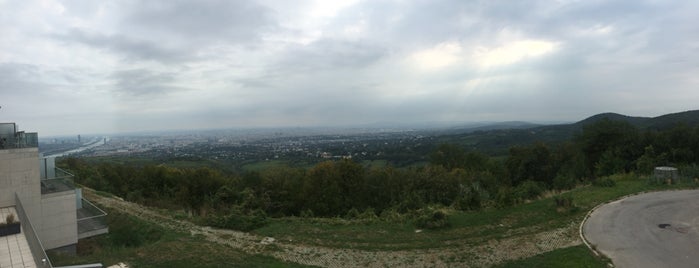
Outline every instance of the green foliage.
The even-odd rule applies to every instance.
[[[472,186],[465,186],[461,185],[461,193],[460,197],[456,200],[455,205],[457,209],[464,210],[477,210],[481,209],[482,205],[481,200],[481,194]]]
[[[592,184],[595,186],[602,187],[612,187],[616,186],[616,181],[611,178],[607,177],[602,177],[604,178],[600,178],[593,180]]]
[[[556,210],[561,213],[565,212],[566,213],[575,213],[579,211],[578,207],[574,205],[573,200],[573,196],[571,195],[560,195],[554,197],[554,201],[556,205]]]
[[[552,157],[548,147],[540,143],[527,147],[512,147],[510,150],[510,154],[506,162],[506,164],[510,179],[514,186],[526,181],[535,181],[544,183],[551,186],[554,175],[552,163]]]
[[[16,223],[15,222],[15,214],[11,213],[9,214],[7,214],[6,218],[4,223],[9,225],[10,224]]]
[[[514,195],[516,200],[530,200],[534,199],[538,197],[545,191],[545,186],[541,184],[543,183],[531,181],[525,181],[516,187],[514,191]]]
[[[499,208],[502,208],[511,206],[515,203],[515,199],[511,188],[509,187],[502,187],[498,189],[495,200],[495,206]]]
[[[138,247],[158,241],[164,234],[164,231],[161,227],[154,225],[121,214],[109,213],[108,218],[109,232],[107,236],[112,246],[119,247]]]
[[[349,210],[344,217],[346,218],[344,219],[355,219],[359,218],[360,214],[358,210],[354,208],[353,208]]]
[[[688,165],[680,166],[678,169],[682,177],[687,178],[693,180],[697,178],[699,178],[699,165],[693,164],[692,165]]]
[[[72,158],[60,160],[59,166],[69,169],[76,175],[76,182],[143,204],[171,209],[183,209],[187,215],[208,219],[210,214],[242,217],[214,217],[216,225],[247,229],[247,222],[254,222],[256,211],[261,211],[271,217],[297,216],[308,217],[324,217],[373,218],[377,215],[408,214],[434,205],[447,206],[464,211],[493,207],[504,208],[525,200],[534,200],[547,190],[571,190],[580,182],[592,181],[596,186],[612,186],[619,181],[607,178],[613,174],[633,172],[648,174],[655,165],[693,166],[699,156],[699,127],[691,128],[682,125],[666,130],[650,130],[643,133],[628,123],[602,119],[584,126],[581,133],[572,141],[556,144],[533,143],[510,148],[507,156],[487,157],[477,152],[466,151],[464,145],[442,144],[429,155],[430,165],[408,168],[395,168],[390,165],[370,167],[348,160],[322,162],[308,168],[292,168],[279,163],[240,174],[222,174],[220,170],[207,167],[174,167],[155,164],[156,160],[141,164],[137,162],[121,161],[127,163],[103,162]],[[699,172],[691,173],[691,168],[681,174],[686,177],[698,177]],[[391,154],[401,154],[398,149]]]
[[[448,218],[448,214],[441,210],[428,207],[424,209],[417,211],[418,214],[415,221],[415,225],[419,228],[430,229],[436,229],[449,227],[450,223]]]
[[[640,156],[639,144],[640,140],[638,129],[629,123],[622,121],[613,121],[605,118],[590,124],[584,125],[582,134],[577,138],[577,142],[581,145],[581,149],[585,156],[586,160],[586,165],[591,173],[602,175],[607,175],[625,168],[631,165],[631,162]]]
[[[624,172],[627,162],[621,157],[619,152],[615,150],[609,150],[604,152],[601,156],[599,160],[595,165],[595,174],[598,176],[607,176],[618,173]]]
[[[455,145],[451,144],[441,144],[430,156],[430,162],[434,165],[440,165],[449,170],[456,168],[463,168],[466,158],[465,151],[461,148]]]
[[[576,186],[577,182],[575,178],[571,176],[565,175],[558,175],[553,181],[553,188],[557,190],[567,190],[572,189]]]
[[[308,209],[301,211],[300,216],[300,217],[305,218],[311,218],[315,216],[312,210]]]
[[[571,222],[577,222],[584,217],[586,212],[599,204],[614,200],[626,195],[647,191],[667,189],[681,189],[689,187],[697,187],[696,184],[658,185],[650,185],[637,176],[630,174],[615,178],[617,187],[602,187],[584,186],[578,187],[561,195],[572,197],[573,207],[559,211],[554,201],[555,196],[537,199],[530,202],[499,208],[487,207],[478,211],[463,211],[443,209],[448,215],[450,227],[428,231],[419,234],[415,233],[415,217],[418,213],[400,213],[394,209],[383,210],[379,221],[366,222],[329,219],[315,219],[291,218],[271,219],[269,224],[253,232],[259,235],[292,239],[296,243],[335,248],[354,248],[374,251],[391,250],[447,248],[455,243],[464,244],[480,244],[484,241],[505,239],[522,235],[531,235],[532,230],[544,232],[570,226]]]
[[[193,236],[189,233],[181,233],[175,230],[163,230],[154,223],[146,221],[115,211],[108,211],[108,218],[111,233],[107,234],[78,240],[76,248],[76,254],[62,254],[58,251],[46,251],[54,267],[63,266],[80,265],[88,263],[102,263],[105,267],[114,265],[120,262],[126,263],[131,267],[252,267],[306,267],[292,263],[285,263],[271,257],[249,254],[233,248],[206,240],[199,236]],[[121,239],[122,235],[130,236],[129,240]],[[141,241],[136,243],[128,241]]]
[[[501,268],[536,267],[559,267],[582,268],[606,268],[608,261],[594,256],[588,248],[584,245],[575,246],[566,248],[558,249],[528,258],[508,262],[497,266]]]
[[[657,165],[656,154],[654,149],[652,145],[645,146],[644,153],[641,157],[636,160],[636,167],[637,171],[641,174],[651,174]]]
[[[238,211],[234,211],[227,215],[223,216],[208,216],[206,224],[215,227],[224,228],[242,231],[250,231],[261,227],[268,223],[267,217],[263,210],[256,210],[250,213],[245,214]]]

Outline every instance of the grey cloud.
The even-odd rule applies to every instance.
[[[193,52],[178,48],[169,47],[149,41],[136,39],[122,35],[106,35],[95,33],[88,33],[79,29],[72,29],[66,34],[56,34],[51,37],[66,42],[75,42],[99,49],[107,50],[123,56],[129,60],[152,60],[165,63],[173,63],[194,60],[196,57]]]
[[[285,54],[278,64],[274,65],[274,69],[284,72],[284,69],[288,70],[303,71],[317,71],[330,70],[340,72],[348,68],[359,68],[368,66],[384,57],[388,52],[385,48],[357,41],[351,41],[328,39],[322,39],[307,45],[300,45],[290,48]]]
[[[5,63],[0,63],[0,94],[6,95],[14,95],[18,93],[25,93],[40,86],[37,82],[40,75],[40,71],[38,67],[34,65],[10,62]]]
[[[230,1],[222,0],[215,0],[193,1],[180,0],[168,1],[138,1],[132,8],[134,12],[124,17],[124,24],[132,26],[130,30],[163,33],[185,41],[200,40],[218,42],[248,43],[254,41],[259,41],[261,34],[278,27],[274,19],[272,10],[255,2],[247,0]]]
[[[176,91],[183,90],[183,88],[174,85],[175,84],[175,76],[171,73],[157,73],[144,69],[134,69],[130,70],[125,70],[114,72],[110,77],[116,81],[115,86],[116,92],[120,93],[124,93],[128,96],[137,97],[151,97],[159,95],[166,95],[169,93]]]

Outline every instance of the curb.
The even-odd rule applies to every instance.
[[[595,249],[591,245],[584,236],[583,227],[585,223],[592,213],[600,207],[607,204],[625,199],[634,196],[648,193],[661,192],[679,191],[688,190],[697,190],[696,188],[694,189],[673,189],[663,190],[645,191],[626,195],[614,200],[612,200],[599,204],[590,210],[586,215],[582,221],[579,227],[579,233],[580,237],[586,246],[598,257],[604,257],[610,260],[610,264],[609,262],[610,267],[615,267],[611,259]]]

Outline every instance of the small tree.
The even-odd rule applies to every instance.
[[[15,215],[13,214],[8,214],[6,217],[6,224],[11,224],[15,223]]]

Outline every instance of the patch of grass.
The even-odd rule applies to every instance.
[[[113,211],[109,211],[110,234],[79,240],[77,247],[77,255],[73,256],[49,251],[49,256],[54,266],[60,266],[93,263],[98,262],[108,266],[123,262],[128,264],[132,267],[304,267],[304,266],[292,263],[286,263],[271,257],[259,255],[253,255],[222,245],[207,241],[202,236],[193,236],[164,229],[154,224],[123,214]],[[135,241],[139,243],[130,243]]]
[[[490,208],[479,211],[450,211],[448,222],[450,227],[432,230],[425,230],[419,233],[415,232],[415,226],[410,222],[392,222],[379,219],[370,221],[356,221],[324,219],[289,218],[273,219],[264,227],[252,231],[263,236],[269,236],[288,241],[338,248],[353,248],[373,250],[394,250],[448,247],[455,244],[464,245],[476,245],[492,239],[499,239],[537,233],[580,223],[588,211],[599,204],[620,198],[626,195],[647,191],[689,188],[697,187],[692,183],[677,185],[649,185],[646,178],[633,175],[611,177],[616,185],[612,187],[583,186],[564,193],[567,198],[573,198],[575,208],[562,213],[554,201],[555,195],[514,206],[499,209]]]
[[[607,267],[608,260],[594,256],[588,248],[583,245],[559,249],[524,259],[509,262],[496,266],[502,268],[535,267],[559,267],[582,268],[603,268]]]

